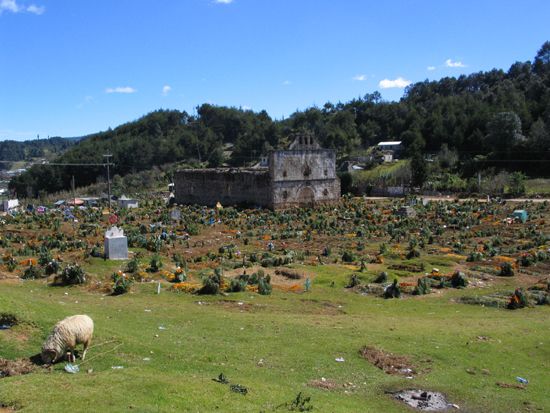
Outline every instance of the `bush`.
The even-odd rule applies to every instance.
[[[137,259],[137,258],[133,257],[126,265],[126,272],[130,273],[134,273],[138,271],[139,267],[139,263]]]
[[[388,273],[386,272],[381,272],[376,278],[374,281],[376,283],[383,283],[387,282],[388,278]]]
[[[394,279],[393,283],[387,287],[384,291],[384,298],[388,299],[389,298],[399,298],[401,294],[401,291],[397,281],[397,279]]]
[[[469,254],[466,261],[470,262],[474,262],[481,261],[483,258],[484,257],[482,253],[477,251]]]
[[[174,282],[183,282],[187,280],[187,275],[185,271],[180,267],[178,266],[174,272]]]
[[[58,261],[54,259],[51,260],[51,261],[44,266],[44,269],[45,273],[47,276],[57,274],[57,273],[59,270],[60,266]]]
[[[418,279],[417,284],[413,292],[414,295],[424,295],[430,293],[431,289],[430,286],[430,282],[428,278],[427,277],[423,277]]]
[[[465,274],[459,271],[458,271],[453,274],[453,275],[450,280],[452,288],[464,288],[468,285],[468,281],[466,278]]]
[[[234,278],[236,279],[232,279],[228,288],[228,292],[242,292],[246,290],[247,282],[247,281],[239,279],[240,278]]]
[[[77,264],[73,264],[65,267],[60,275],[56,280],[58,284],[65,285],[69,285],[82,284],[86,282],[86,275],[83,269]]]
[[[42,277],[42,273],[39,267],[31,265],[29,267],[25,269],[21,277],[23,279],[31,280],[34,279],[40,278]]]
[[[505,262],[500,265],[500,270],[499,275],[508,277],[510,276],[514,276],[514,271],[512,266],[509,262]]]
[[[45,267],[52,259],[51,253],[50,253],[48,249],[44,248],[42,248],[40,254],[39,253],[38,263],[40,266]]]
[[[359,278],[356,274],[352,274],[350,277],[349,281],[345,288],[352,288],[356,286],[360,285],[361,282]]]
[[[265,277],[260,277],[258,281],[258,293],[262,295],[270,295],[272,291],[272,287],[270,283],[270,276],[268,275]]]
[[[112,295],[120,295],[129,292],[130,289],[134,281],[124,273],[123,274],[121,270],[112,275],[113,285],[112,290]]]
[[[347,251],[345,251],[342,256],[342,262],[349,263],[351,263],[355,261],[355,257],[354,254]]]
[[[150,264],[147,270],[149,272],[157,272],[162,268],[163,264],[161,258],[158,254],[154,254],[150,260]]]

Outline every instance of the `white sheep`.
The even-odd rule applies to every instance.
[[[73,351],[77,344],[83,344],[82,361],[84,359],[92,338],[94,325],[92,319],[86,315],[75,315],[67,317],[59,322],[54,326],[53,330],[44,343],[42,347],[41,358],[45,364],[51,364],[65,356],[66,351],[70,350],[69,361],[74,359]]]

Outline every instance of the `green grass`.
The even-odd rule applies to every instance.
[[[532,196],[536,195],[545,196],[550,196],[550,179],[538,178],[540,179],[529,179],[525,181],[526,192],[526,196]]]
[[[295,294],[276,291],[270,296],[245,293],[208,297],[174,293],[164,290],[157,296],[155,284],[137,284],[132,294],[114,297],[89,292],[84,287],[63,288],[47,286],[43,281],[0,283],[0,309],[15,314],[26,322],[10,330],[0,331],[0,358],[27,357],[36,353],[54,323],[66,315],[87,313],[95,320],[94,344],[116,340],[91,349],[80,373],[73,375],[64,372],[62,362],[51,372],[41,371],[29,375],[0,379],[0,403],[18,405],[25,411],[55,412],[118,411],[258,412],[285,411],[276,407],[290,401],[301,391],[311,397],[315,412],[394,412],[409,411],[387,395],[384,391],[411,387],[442,391],[464,411],[505,412],[526,410],[526,400],[532,409],[550,409],[548,396],[550,357],[547,334],[550,327],[550,306],[510,311],[454,303],[453,299],[478,290],[449,290],[442,294],[396,300],[388,300],[356,294],[343,288],[352,272],[330,265],[306,268],[315,275],[311,293]],[[412,380],[385,374],[358,356],[358,350],[364,345],[374,345],[391,352],[407,355],[425,372]],[[308,382],[322,377],[356,386],[328,391],[309,387]],[[246,396],[231,392],[228,386],[211,381],[222,371],[232,383],[244,385],[250,390]],[[517,375],[531,380],[526,390],[498,388],[496,382],[514,383]],[[490,374],[467,374],[466,369],[488,369]],[[344,357],[345,363],[335,362],[335,357]],[[480,341],[477,336],[487,336],[490,340]],[[125,367],[115,371],[112,366]],[[101,267],[101,261],[91,265]]]

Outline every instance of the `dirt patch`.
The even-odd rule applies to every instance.
[[[374,365],[388,374],[395,375],[400,375],[410,377],[416,375],[417,371],[407,356],[398,355],[381,350],[371,346],[365,346],[359,350],[360,355]]]
[[[514,383],[510,384],[511,383],[497,382],[496,385],[502,388],[512,388],[516,389],[525,390],[526,388],[526,386],[522,384],[518,384]]]
[[[301,299],[300,301],[308,305],[308,308],[304,308],[302,311],[309,314],[326,315],[335,315],[346,314],[342,304],[329,301],[325,300],[309,299]]]
[[[325,390],[332,390],[337,389],[342,387],[343,386],[330,379],[327,379],[323,377],[324,378],[322,378],[318,380],[311,380],[308,384],[308,386]]]
[[[2,378],[28,374],[34,371],[37,367],[35,363],[29,359],[23,359],[11,360],[0,358],[0,378]]]
[[[395,398],[400,401],[415,409],[423,411],[445,411],[451,408],[457,408],[459,407],[448,402],[445,396],[441,393],[422,390],[404,390],[394,394]]]

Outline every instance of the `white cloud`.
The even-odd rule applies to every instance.
[[[361,75],[357,75],[352,78],[353,80],[358,81],[362,81],[366,80],[367,76],[363,74],[359,74]]]
[[[286,80],[282,82],[282,85],[286,86],[291,85],[292,82],[290,80]]]
[[[137,92],[137,90],[131,87],[128,86],[124,87],[107,88],[104,92],[110,94],[113,93],[129,94]]]
[[[45,7],[32,4],[26,7],[18,4],[16,0],[0,0],[0,14],[5,11],[15,13],[26,12],[38,15],[42,15],[45,11]]]
[[[460,61],[452,61],[451,59],[447,59],[445,62],[445,66],[455,68],[455,67],[459,67],[462,68],[467,66]]]
[[[21,9],[20,8],[17,4],[15,0],[0,0],[0,14],[4,11],[9,11],[14,13],[18,13]]]
[[[379,82],[379,87],[383,89],[394,88],[404,88],[412,83],[412,82],[401,77],[397,77],[399,78],[392,80],[388,79],[384,79]]]
[[[85,96],[82,102],[77,105],[76,107],[79,109],[81,109],[88,104],[94,101],[94,98],[91,96]]]
[[[37,6],[37,5],[32,4],[26,8],[26,11],[33,14],[40,15],[44,13],[45,11],[45,7],[41,6]]]
[[[163,96],[167,96],[172,89],[171,86],[167,85],[164,85],[162,89],[162,94]]]
[[[437,68],[434,66],[428,66],[427,69],[429,71],[433,71]]]
[[[217,4],[230,4],[234,1],[232,0],[214,0],[214,3]]]

